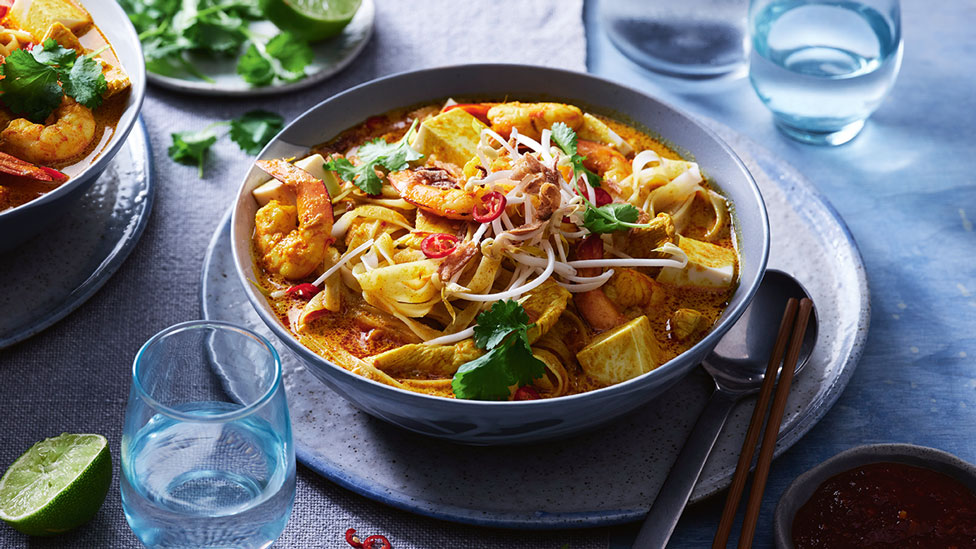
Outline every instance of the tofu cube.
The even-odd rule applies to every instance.
[[[74,0],[15,0],[10,9],[7,17],[13,20],[14,24],[30,33],[36,38],[43,37],[53,23],[60,23],[78,37],[93,25],[93,21],[89,13]]]
[[[85,53],[84,49],[76,35],[62,23],[56,21],[50,25],[42,39],[42,43],[49,39],[54,39],[60,45],[65,48],[74,50],[80,55]]]
[[[601,335],[577,353],[577,358],[584,371],[596,380],[607,385],[619,383],[655,369],[659,364],[660,349],[651,329],[650,322],[646,316],[642,316]]]
[[[411,145],[416,150],[428,157],[433,156],[442,161],[452,163],[460,167],[464,166],[472,157],[476,156],[476,147],[480,140],[481,131],[488,128],[485,124],[472,115],[461,109],[452,109],[430,118],[421,124],[417,135]]]
[[[634,152],[633,147],[607,125],[597,118],[587,113],[583,114],[583,123],[577,133],[580,139],[602,143],[614,147],[617,151],[626,156]]]
[[[731,285],[735,276],[737,256],[735,250],[681,236],[677,245],[688,255],[688,265],[682,269],[671,267],[663,268],[656,279],[660,282],[681,286],[691,286],[711,288],[725,288]]]

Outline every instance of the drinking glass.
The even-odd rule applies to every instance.
[[[646,0],[601,0],[599,9],[603,27],[611,41],[621,52],[637,64],[662,75],[689,80],[707,80],[745,76],[747,41],[746,30],[747,0],[662,0],[650,2]]]
[[[222,322],[196,321],[170,326],[146,342],[134,360],[132,385],[126,412],[121,449],[121,495],[127,521],[139,539],[148,547],[238,548],[269,547],[281,533],[291,513],[295,492],[295,456],[279,357],[267,339],[247,330]],[[231,390],[237,401],[228,398],[221,383],[222,376],[234,380]]]
[[[777,126],[789,137],[812,144],[839,145],[853,139],[863,127],[867,118],[877,109],[893,85],[901,64],[903,48],[898,0],[752,0],[749,9],[749,28],[753,46],[750,58],[750,80],[761,100],[772,112]]]

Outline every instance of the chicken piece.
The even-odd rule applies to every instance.
[[[470,338],[453,345],[408,344],[376,355],[367,360],[376,368],[394,377],[413,378],[451,378],[461,365],[477,358],[484,352],[476,347]]]
[[[677,340],[685,340],[697,332],[704,327],[705,321],[704,317],[701,312],[694,309],[682,308],[674,312],[668,324],[671,333]]]
[[[583,115],[579,108],[574,106],[560,103],[532,103],[508,102],[493,106],[488,112],[488,117],[494,130],[507,139],[510,135],[513,128],[517,129],[520,134],[539,140],[543,129],[550,129],[556,122],[563,122],[575,131],[583,124]]]
[[[590,377],[603,384],[610,385],[622,382],[650,371],[660,365],[659,359],[661,352],[647,316],[641,316],[601,335],[577,353],[577,358],[582,368]]]
[[[649,220],[640,220],[641,223],[648,223],[648,227],[632,229],[626,232],[620,232],[613,235],[615,247],[633,257],[640,257],[644,258],[655,257],[649,252],[669,242],[674,243],[676,238],[676,230],[670,215],[662,213]]]
[[[637,307],[643,308],[653,303],[661,303],[666,296],[660,284],[648,276],[630,268],[622,268],[617,270],[611,278],[603,288],[606,295],[612,301],[622,310]]]
[[[529,296],[522,304],[531,321],[535,324],[528,332],[530,345],[547,332],[557,321],[565,309],[572,294],[566,289],[549,279],[535,289],[529,292]]]

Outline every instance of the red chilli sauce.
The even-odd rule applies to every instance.
[[[858,548],[878,549],[882,548],[967,549],[976,548],[976,494],[960,482],[937,471],[896,463],[874,463],[850,470],[826,480],[796,514],[792,527],[792,539],[796,549],[828,548],[833,549]]]

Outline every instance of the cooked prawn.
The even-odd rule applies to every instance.
[[[84,153],[95,137],[96,123],[91,110],[66,96],[52,116],[54,121],[47,125],[34,123],[24,118],[19,118],[10,122],[0,134],[0,141],[4,150],[23,160],[38,164],[55,164],[64,163]]]
[[[593,290],[574,294],[574,301],[580,314],[595,331],[602,332],[613,328],[628,321],[615,304],[607,296],[601,287]],[[593,235],[580,242],[577,248],[577,259],[603,259],[603,243],[599,236]],[[597,276],[601,273],[599,268],[579,269],[580,276]]]
[[[424,167],[414,170],[404,170],[390,173],[387,178],[390,183],[400,194],[405,201],[425,211],[451,219],[462,220],[470,220],[475,207],[480,204],[484,189],[467,191],[457,188],[457,183],[441,170],[429,167]]]
[[[491,123],[492,129],[507,139],[510,135],[512,128],[516,128],[520,134],[539,140],[543,129],[551,129],[552,125],[561,121],[575,131],[583,125],[583,115],[580,109],[571,105],[556,103],[532,103],[508,102],[495,105],[488,110],[487,117]]]
[[[615,183],[620,181],[632,173],[632,165],[623,154],[608,145],[586,140],[579,140],[577,146],[578,154],[585,157],[583,163],[585,167],[597,173],[600,177]]]
[[[254,238],[258,249],[263,255],[263,261],[267,269],[278,273],[288,280],[302,279],[322,265],[331,239],[331,232],[334,221],[331,199],[323,182],[302,169],[282,160],[257,161],[259,167],[273,177],[286,185],[296,196],[296,207],[273,200],[259,209],[255,217],[256,225]]]

